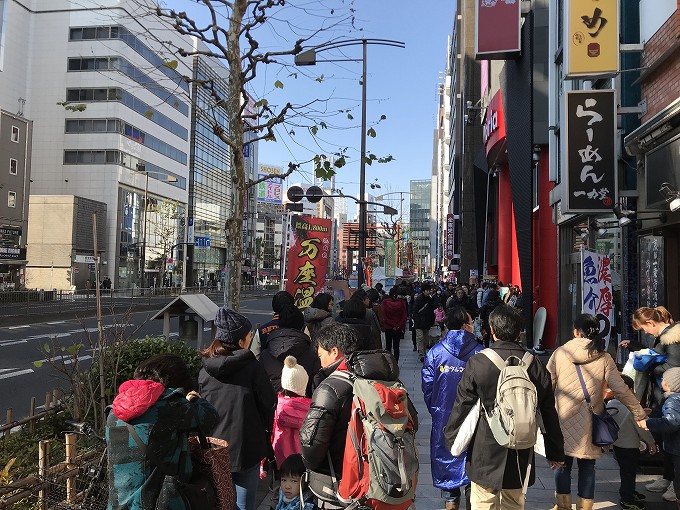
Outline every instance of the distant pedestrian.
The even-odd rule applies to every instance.
[[[396,287],[392,287],[389,292],[388,296],[382,301],[381,305],[385,328],[385,350],[389,352],[393,352],[395,359],[399,362],[400,352],[400,342],[404,337],[407,320],[407,303],[405,297],[399,296],[398,291]]]
[[[428,332],[435,322],[434,306],[432,295],[434,291],[430,283],[424,282],[421,287],[421,292],[415,296],[412,308],[413,325],[416,331],[416,342],[421,362],[423,362],[428,348],[429,337]]]
[[[335,322],[332,315],[334,300],[332,295],[327,293],[319,293],[314,298],[311,305],[303,310],[303,314],[307,333],[313,342],[320,329]]]

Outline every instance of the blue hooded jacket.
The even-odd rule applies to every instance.
[[[456,397],[457,387],[462,377],[468,359],[483,348],[469,331],[451,329],[441,341],[428,351],[422,369],[422,388],[425,402],[432,417],[431,448],[431,466],[433,483],[435,487],[445,490],[450,490],[470,483],[465,473],[465,454],[454,458],[446,447],[443,431],[451,413]]]

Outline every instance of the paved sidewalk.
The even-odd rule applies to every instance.
[[[420,452],[420,470],[416,501],[411,510],[444,510],[444,503],[440,491],[432,486],[430,459],[430,437],[432,421],[422,397],[420,372],[421,364],[416,353],[412,351],[410,332],[406,331],[406,339],[401,341],[400,378],[407,388],[418,411],[420,427],[416,437]],[[612,454],[606,454],[596,464],[595,510],[619,508],[619,474],[617,465]],[[536,483],[528,490],[525,508],[529,510],[551,510],[554,503],[554,488],[553,473],[542,456],[536,454],[537,472]],[[637,478],[637,490],[647,496],[646,508],[652,510],[670,510],[676,508],[676,504],[663,501],[660,493],[650,493],[645,491],[644,484],[657,478],[657,475],[647,475],[639,474]],[[574,465],[572,491],[575,499],[577,470]],[[262,500],[258,510],[269,510],[268,497]]]

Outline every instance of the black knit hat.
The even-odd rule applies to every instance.
[[[244,339],[252,328],[252,325],[248,318],[241,314],[226,307],[222,307],[218,311],[214,322],[217,330],[215,339],[225,344],[232,345],[236,345],[238,341]]]

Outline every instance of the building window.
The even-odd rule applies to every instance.
[[[9,173],[12,175],[17,175],[18,173],[18,162],[15,158],[10,158],[9,161]]]
[[[15,208],[16,206],[16,192],[12,191],[8,191],[7,207],[11,208]]]
[[[12,142],[19,143],[20,135],[20,131],[19,127],[15,126],[12,126],[11,133],[11,140]]]

